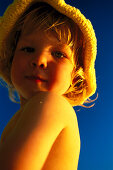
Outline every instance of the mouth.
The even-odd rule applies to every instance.
[[[45,79],[38,77],[40,76],[26,76],[27,79],[36,81],[37,82],[47,82],[47,80],[43,80]]]

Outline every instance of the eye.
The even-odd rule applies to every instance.
[[[51,55],[57,58],[64,58],[65,57],[66,58],[65,54],[61,53],[63,52],[58,51],[54,51],[50,54],[53,54]]]
[[[22,47],[21,50],[22,51],[29,53],[31,53],[35,52],[35,49],[31,47]]]

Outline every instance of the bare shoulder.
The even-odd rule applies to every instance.
[[[15,127],[20,115],[21,111],[17,111],[9,121],[3,131],[1,135],[1,140],[0,140],[2,145],[3,141],[4,143],[6,139],[7,139],[11,132],[14,128]]]
[[[65,97],[55,94],[57,93],[49,92],[42,92],[42,91],[38,93],[30,99],[26,106],[26,107],[28,110],[32,110],[33,113],[33,109],[36,113],[39,109],[42,109],[46,111],[42,113],[47,113],[48,110],[49,115],[53,116],[57,119],[58,117],[58,119],[62,119],[63,122],[64,120],[65,125],[69,124],[69,122],[76,121],[76,116],[75,112],[73,108],[70,104]]]
[[[67,140],[67,142],[63,144],[62,143],[62,147],[67,148],[68,144],[71,147],[77,140],[76,136],[75,138],[75,142],[71,145],[71,141],[74,141],[74,136],[72,132],[70,137],[70,132],[76,131],[76,129],[72,128],[65,128],[67,127],[71,127],[71,123],[74,125],[73,117],[74,113],[73,109],[65,98],[56,94],[47,92],[40,92],[34,96],[26,103],[18,120],[15,127],[10,134],[10,136],[7,140],[7,141],[4,145],[3,149],[0,151],[2,156],[0,159],[1,167],[5,164],[7,169],[15,166],[18,169],[42,169],[43,166],[54,143],[55,143],[56,139],[59,139],[59,137],[65,131],[65,139],[64,137],[62,141]],[[9,150],[9,154],[7,157],[7,150]],[[76,150],[76,145],[75,148]],[[73,146],[72,149],[73,151]],[[4,149],[7,148],[9,149]]]

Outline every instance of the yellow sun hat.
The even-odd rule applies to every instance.
[[[9,58],[4,55],[4,47],[6,47],[7,38],[11,31],[14,25],[18,19],[32,3],[39,2],[45,2],[52,6],[54,8],[59,12],[65,15],[70,18],[78,25],[84,36],[85,41],[86,45],[85,48],[84,61],[84,70],[85,76],[87,83],[86,95],[84,97],[81,102],[82,103],[91,96],[95,93],[96,89],[96,83],[95,66],[95,62],[97,51],[97,42],[95,34],[95,32],[91,23],[88,19],[86,19],[84,15],[80,12],[80,10],[68,4],[66,4],[64,0],[14,0],[12,4],[9,5],[4,14],[1,18],[0,16],[0,77],[9,85],[11,85],[11,81],[9,77],[9,70],[7,67],[8,61],[9,63]]]

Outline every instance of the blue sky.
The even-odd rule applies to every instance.
[[[78,122],[79,126],[81,141],[81,149],[79,161],[78,170],[112,170],[113,168],[113,110],[113,54],[113,1],[111,0],[106,1],[98,0],[66,0],[66,2],[80,9],[80,10],[86,17],[86,18],[90,19],[92,23],[97,37],[98,47],[97,57],[95,66],[96,70],[97,82],[97,93],[92,96],[93,100],[98,92],[99,97],[95,102],[95,106],[89,109],[80,107],[74,107],[78,118]],[[0,109],[1,107],[0,114],[0,136],[9,119],[13,116],[13,114],[19,109],[19,105],[11,102],[8,97],[8,92],[4,87],[0,86]],[[0,15],[2,15],[4,11],[8,4],[12,2],[12,0],[0,0]]]

